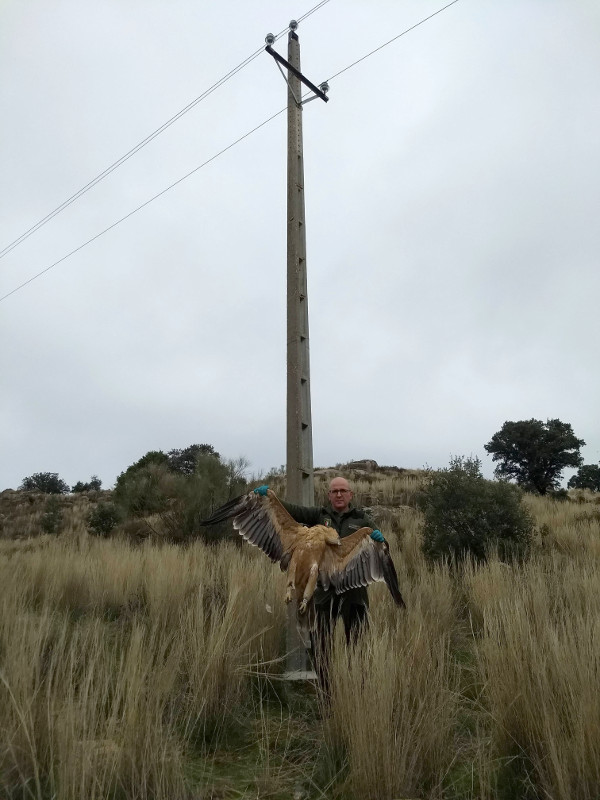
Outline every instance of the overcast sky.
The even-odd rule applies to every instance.
[[[600,461],[600,145],[600,4],[593,0],[459,0],[454,5],[330,82],[330,100],[304,106],[305,180],[314,460],[321,467],[364,457],[408,468],[447,466],[451,455],[479,455],[489,476],[494,466],[482,447],[506,420],[561,418],[585,441],[585,463]],[[210,442],[225,457],[246,456],[254,474],[285,462],[286,115],[281,115],[127,220],[0,303],[0,491],[36,472],[57,472],[69,485],[97,474],[108,489],[120,472],[147,452]],[[0,249],[8,245],[265,44],[268,31],[277,34],[316,5],[318,0],[219,0],[127,0],[5,0],[0,11]],[[272,58],[265,52],[86,194],[0,260],[0,295],[5,295],[182,177],[285,106],[286,86]],[[300,23],[302,72],[318,84],[443,6],[445,0],[331,0]],[[286,35],[275,46],[286,56]]]

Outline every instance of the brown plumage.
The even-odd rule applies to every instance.
[[[295,521],[270,489],[264,497],[253,492],[234,499],[215,511],[202,525],[215,524],[231,518],[234,526],[245,539],[262,550],[288,574],[285,601],[296,600],[298,613],[301,617],[307,611],[318,582],[326,591],[332,586],[337,594],[378,581],[385,581],[396,604],[405,606],[399,590],[396,571],[386,542],[375,542],[370,536],[372,529],[367,527],[358,530],[346,537],[340,538],[335,530],[324,525],[306,527]]]

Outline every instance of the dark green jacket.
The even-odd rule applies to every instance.
[[[350,505],[347,511],[341,514],[334,510],[330,504],[322,507],[308,507],[282,502],[284,506],[295,520],[310,527],[319,524],[326,525],[334,528],[342,539],[363,527],[377,528],[375,524],[371,518],[367,516],[363,510]],[[351,589],[343,594],[344,602],[368,606],[368,596],[366,586],[356,589]],[[332,587],[326,592],[318,585],[314,595],[315,603],[319,605],[330,602],[335,595],[335,591]]]

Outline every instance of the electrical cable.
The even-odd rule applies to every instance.
[[[331,0],[323,0],[307,12],[297,20],[298,24],[306,19],[325,5]]]
[[[399,34],[341,70],[326,80],[330,81],[333,80],[382,49],[426,22],[458,2],[460,0],[453,0],[450,3],[408,28],[403,31]]]
[[[0,302],[4,300],[27,285],[52,269],[138,212],[198,171],[209,164],[221,155],[266,125],[282,113],[287,110],[287,105],[277,112],[202,163],[158,193],[97,234],[27,280],[0,298]]]
[[[0,251],[0,259],[6,255],[30,236],[92,188],[152,141],[174,123],[247,65],[262,52],[263,47],[242,62],[225,76],[163,124],[79,190],[12,242]]]
[[[287,110],[286,106],[225,147],[201,164],[115,222],[85,242],[4,295],[0,297],[0,303],[67,259],[123,222],[210,163],[242,141],[266,125]],[[452,2],[402,32],[379,47],[344,68],[330,78],[332,80],[350,69],[430,19],[458,2],[458,0],[452,0]],[[330,0],[323,0],[321,6]]]
[[[0,258],[2,258],[96,185],[171,126],[182,117],[238,73],[265,51],[262,46],[248,57],[163,124],[66,200],[1,250],[0,251]],[[304,20],[331,0],[323,0],[299,18],[298,22]],[[275,40],[281,38],[288,30],[288,26],[275,36]]]

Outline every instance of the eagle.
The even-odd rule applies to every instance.
[[[333,528],[323,525],[305,526],[295,521],[272,490],[268,489],[264,496],[252,491],[229,501],[200,523],[203,527],[232,519],[234,527],[244,539],[261,549],[274,563],[278,562],[282,571],[287,571],[285,603],[296,601],[299,623],[312,604],[313,595],[318,584],[325,590],[334,589],[336,594],[384,580],[395,603],[401,607],[405,605],[399,589],[396,570],[386,542],[377,542],[371,538],[372,528],[364,527],[341,539]]]

